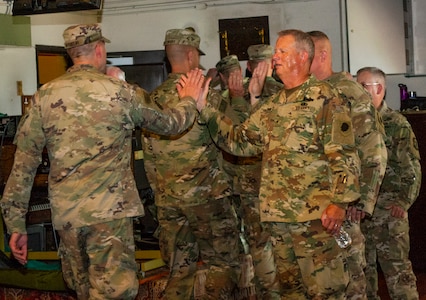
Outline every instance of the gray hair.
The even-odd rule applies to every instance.
[[[306,51],[308,54],[308,59],[311,64],[315,54],[315,49],[313,41],[309,34],[300,30],[294,29],[287,29],[289,30],[284,30],[279,32],[278,35],[280,37],[290,35],[294,37],[296,44],[296,48],[299,52],[302,51]]]

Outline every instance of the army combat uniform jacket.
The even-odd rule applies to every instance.
[[[130,164],[132,130],[137,124],[158,133],[176,134],[184,130],[193,123],[197,114],[195,102],[192,98],[187,98],[168,112],[160,112],[157,106],[149,101],[147,93],[141,89],[106,75],[89,65],[75,65],[69,69],[67,73],[41,87],[33,97],[30,111],[22,119],[15,140],[17,147],[13,169],[8,180],[1,202],[3,213],[9,232],[26,233],[25,221],[33,180],[40,162],[43,148],[47,147],[50,163],[50,171],[48,179],[48,189],[54,227],[59,230],[92,225],[126,217],[141,216],[144,212],[136,187]]]
[[[169,137],[159,136],[148,136],[144,141],[145,164],[147,165],[148,176],[156,191],[155,196],[156,205],[162,207],[180,207],[204,204],[213,199],[219,199],[232,195],[231,178],[220,168],[219,164],[221,153],[212,140],[207,126],[199,122],[195,122],[189,129],[181,134]],[[169,78],[151,93],[151,99],[163,108],[174,108],[180,101],[177,93],[176,86],[181,74],[169,74]],[[211,102],[218,106],[221,101],[221,97],[219,93],[211,91],[208,97]],[[169,164],[173,160],[173,165]]]
[[[250,156],[263,151],[261,187],[259,196],[260,200],[261,221],[282,222],[303,222],[320,218],[323,211],[331,203],[340,204],[344,207],[348,203],[359,198],[358,175],[354,174],[352,164],[359,163],[354,146],[354,137],[348,108],[327,83],[319,81],[312,76],[300,86],[288,91],[284,90],[265,103],[240,126],[233,126],[232,122],[213,108],[208,106],[202,111],[202,120],[215,120],[208,123],[213,137],[220,145],[236,155]]]

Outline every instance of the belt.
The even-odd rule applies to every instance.
[[[229,152],[222,151],[222,155],[224,160],[230,163],[237,165],[252,165],[262,161],[262,154],[259,154],[255,156],[245,157],[241,156],[237,156],[227,153]]]

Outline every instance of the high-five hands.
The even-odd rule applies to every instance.
[[[197,104],[197,109],[200,111],[205,107],[207,100],[206,100],[209,88],[209,83],[210,85],[211,78],[205,78],[203,74],[201,69],[194,69],[182,75],[179,81],[176,85],[179,97],[182,98],[187,97],[191,97],[196,100]]]

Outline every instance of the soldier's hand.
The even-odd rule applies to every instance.
[[[259,101],[260,97],[259,97],[262,93],[262,92],[267,74],[270,67],[265,61],[260,61],[257,66],[253,72],[252,77],[249,84],[249,90],[251,103],[252,107],[254,105]]]
[[[106,70],[106,74],[109,76],[125,81],[125,72],[118,67],[114,66],[108,66]]]
[[[365,212],[362,210],[356,208],[356,207],[352,205],[348,207],[346,211],[346,216],[348,220],[355,223],[359,223],[365,216]]]
[[[405,217],[407,213],[403,208],[397,205],[392,205],[386,208],[390,210],[390,213],[392,217],[401,218]]]
[[[334,204],[330,204],[323,212],[321,218],[322,224],[325,229],[331,234],[335,234],[335,233],[339,232],[340,228],[341,227],[344,220],[346,211],[342,208]]]
[[[245,91],[244,92],[243,79],[242,74],[240,69],[231,72],[228,79],[228,86],[231,98],[232,97],[244,97]]]
[[[200,69],[194,69],[183,75],[182,75],[179,81],[176,85],[177,90],[178,94],[181,99],[185,97],[191,97],[197,101],[203,93],[203,89],[204,77]]]
[[[26,234],[22,234],[15,232],[13,234],[12,232],[9,242],[9,246],[12,253],[14,257],[20,264],[25,265],[27,262],[27,256],[28,252],[27,251],[28,235]]]

